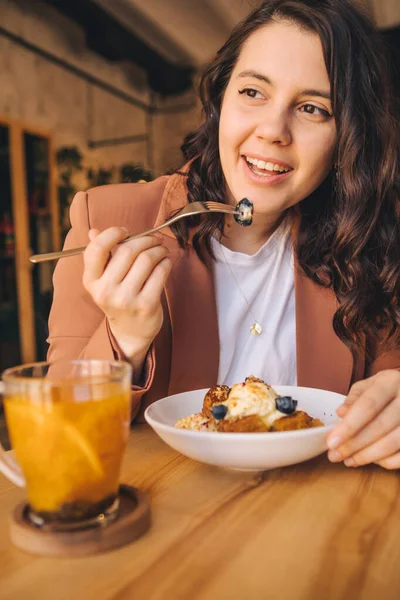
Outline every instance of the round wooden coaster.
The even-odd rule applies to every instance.
[[[24,502],[16,506],[11,516],[10,525],[10,534],[13,544],[20,549],[30,553],[51,556],[79,556],[90,555],[109,551],[127,544],[140,537],[149,529],[151,522],[151,513],[149,503],[144,493],[139,489],[126,485],[121,485],[119,497],[120,503],[118,517],[108,525],[80,530],[64,532],[45,531],[32,525],[27,518],[28,505]]]

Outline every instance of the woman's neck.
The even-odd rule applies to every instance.
[[[236,222],[233,217],[227,217],[225,223],[223,233],[220,242],[229,249],[235,252],[239,252],[250,255],[255,254],[267,241],[282,222],[287,213],[285,213],[276,218],[269,218],[263,215],[255,215],[251,226],[247,227],[243,227]]]

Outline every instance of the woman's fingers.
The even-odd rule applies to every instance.
[[[96,229],[92,228],[94,229],[90,229],[88,233],[89,240],[92,241],[95,239],[100,232],[100,230]]]
[[[346,398],[342,405],[338,408],[336,412],[339,417],[343,418],[348,412],[352,405],[356,402],[363,392],[367,389],[370,384],[370,380],[366,379],[358,382],[353,385]]]
[[[142,260],[142,256],[147,255],[156,257],[160,254],[163,258],[168,251],[165,247],[160,244],[160,240],[154,236],[147,236],[125,243],[118,247],[106,268],[102,277],[102,285],[109,286],[124,283],[131,270],[137,272],[137,266]],[[137,293],[138,290],[131,289],[132,293]],[[141,283],[139,289],[142,287],[143,283]]]
[[[169,250],[164,246],[158,245],[140,253],[137,257],[134,264],[121,285],[133,295],[138,295],[144,286],[158,264],[169,255]]]
[[[120,227],[111,227],[97,234],[87,247],[84,253],[84,269],[83,280],[85,287],[89,287],[92,283],[101,277],[109,260],[111,251],[126,235],[126,230]]]
[[[400,467],[400,452],[396,452],[396,453],[390,456],[378,461],[375,463],[386,469],[390,470],[399,469]]]
[[[385,407],[392,401],[397,394],[400,382],[400,374],[396,371],[384,371],[365,381],[369,384],[364,387],[349,409],[346,415],[340,423],[336,426],[328,437],[328,447],[332,450],[337,449],[360,431],[381,413]],[[362,386],[358,386],[357,394]],[[351,396],[352,392],[348,395]]]
[[[125,354],[141,364],[150,345],[161,328],[163,320],[163,311],[160,299],[163,287],[170,271],[171,264],[167,257],[169,250],[163,245],[159,236],[142,236],[134,240],[119,244],[127,235],[125,228],[113,227],[101,232],[94,229],[89,231],[90,242],[84,253],[84,264],[83,283],[86,290],[108,319],[113,335]]]
[[[156,236],[144,236],[121,245],[118,245],[121,240],[125,238],[127,234],[127,229],[120,227],[112,227],[101,232],[95,229],[89,230],[89,237],[91,241],[84,253],[84,264],[85,266],[83,278],[85,287],[89,287],[102,278],[102,284],[107,285],[111,285],[119,283],[124,279],[134,263],[141,254],[150,248],[162,246],[160,239]],[[111,253],[114,249],[113,255],[111,258]]]
[[[337,450],[333,450],[329,452],[329,457],[332,462],[337,462],[348,458],[366,451],[379,440],[390,433],[400,425],[400,398],[396,397],[393,402],[389,403],[379,415],[352,438],[340,446]]]
[[[397,427],[388,434],[380,437],[377,441],[348,458],[344,462],[345,465],[351,467],[361,466],[370,463],[382,461],[396,453],[400,450],[400,427]]]
[[[139,296],[142,304],[152,306],[155,301],[159,301],[161,294],[170,273],[172,265],[171,260],[166,256],[153,270],[142,289]]]

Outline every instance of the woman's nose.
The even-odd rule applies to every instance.
[[[289,116],[284,108],[277,108],[267,107],[262,119],[258,124],[255,131],[256,136],[259,138],[274,144],[286,146],[290,144],[292,140],[292,137],[289,120]]]

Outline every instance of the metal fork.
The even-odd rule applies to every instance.
[[[205,202],[198,201],[189,204],[182,208],[179,212],[159,226],[150,229],[138,234],[130,235],[118,243],[121,244],[140,237],[154,233],[162,229],[183,218],[199,214],[216,213],[222,213],[235,215],[240,215],[241,212],[232,206],[216,202]],[[85,251],[86,246],[62,251],[33,255],[28,259],[33,263],[39,263],[80,254]]]

